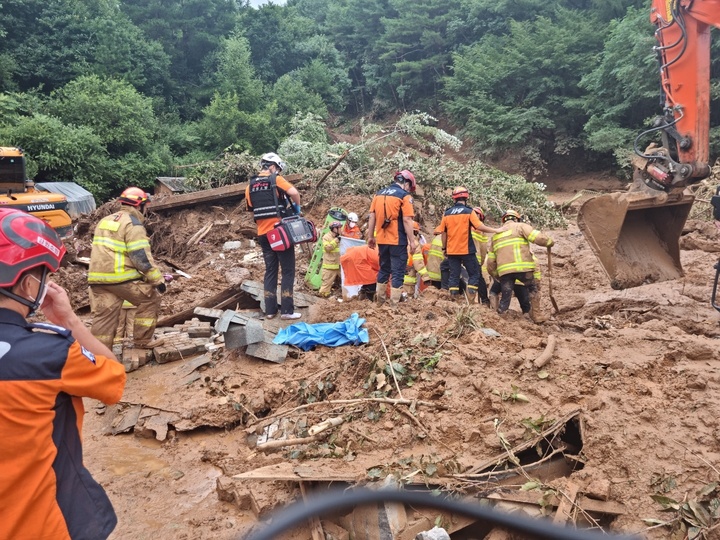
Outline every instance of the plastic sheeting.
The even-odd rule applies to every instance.
[[[76,218],[84,214],[89,214],[95,211],[96,207],[96,203],[92,194],[79,185],[73,182],[44,182],[35,184],[35,188],[39,190],[54,193],[65,195],[67,199],[68,203],[67,211],[71,218]]]
[[[335,347],[348,344],[357,345],[369,342],[369,335],[367,329],[361,328],[366,321],[354,312],[349,318],[344,321],[335,323],[322,323],[310,324],[302,322],[293,324],[279,331],[272,343],[277,344],[293,345],[305,351],[311,350],[318,345],[324,345],[330,347]]]

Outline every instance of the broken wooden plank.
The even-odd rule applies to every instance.
[[[241,288],[262,304],[261,305],[264,309],[264,285],[259,282],[250,280],[246,280],[241,284]],[[294,304],[296,308],[308,307],[312,305],[317,301],[317,297],[300,292],[294,291],[293,296]],[[281,298],[281,292],[278,288],[277,297]]]
[[[533,447],[541,441],[553,435],[552,439],[554,439],[560,431],[568,422],[577,417],[580,418],[580,410],[574,410],[562,418],[557,421],[551,426],[543,431],[538,436],[510,449],[517,455],[518,453]],[[483,476],[482,471],[507,461],[508,457],[507,451],[496,456],[486,459],[466,472],[452,475],[457,478],[466,478],[470,479],[479,476]]]
[[[574,522],[573,511],[576,505],[576,500],[580,486],[577,483],[570,480],[568,484],[566,492],[561,493],[562,496],[555,515],[553,519],[553,523],[558,524],[564,524],[569,521]]]
[[[310,528],[311,530],[312,540],[325,540],[325,535],[322,526],[318,517],[316,516],[312,516],[309,521]],[[301,481],[299,485],[302,498],[305,503],[307,503],[307,496],[306,483]]]
[[[316,467],[309,465],[296,465],[292,463],[284,462],[263,467],[235,475],[234,478],[257,481],[318,481],[333,482],[338,481],[352,483],[356,482],[365,476],[366,472],[364,468],[343,468],[333,465],[322,464]]]
[[[531,491],[513,491],[509,492],[498,492],[487,495],[484,499],[495,500],[499,500],[544,506],[550,505],[556,507],[561,503],[557,496],[550,494],[546,496],[545,492]],[[585,512],[599,513],[611,515],[622,515],[626,513],[626,509],[623,504],[613,501],[602,501],[594,499],[582,495],[576,498],[576,504]]]
[[[166,197],[152,202],[148,206],[148,211],[155,213],[170,210],[177,210],[194,206],[201,204],[232,201],[232,200],[244,198],[247,183],[239,183],[226,186]]]
[[[179,313],[163,317],[158,320],[157,326],[162,327],[170,327],[183,322],[192,318],[194,314],[194,308],[199,307],[221,309],[233,304],[245,304],[249,307],[257,307],[257,303],[244,291],[237,285],[233,285],[216,294],[197,303]]]

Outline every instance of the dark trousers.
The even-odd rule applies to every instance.
[[[529,294],[527,288],[523,285],[514,282],[513,287],[513,292],[519,303],[522,311],[522,313],[529,313],[531,307]],[[501,295],[501,285],[499,281],[494,280],[490,289],[490,293],[497,295]]]
[[[408,254],[407,245],[392,245],[378,244],[380,268],[377,279],[377,284],[386,284],[392,275],[391,284],[392,288],[402,288],[407,264]],[[380,289],[383,294],[385,289]]]
[[[504,313],[508,309],[516,286],[515,281],[517,280],[523,283],[527,294],[528,302],[531,296],[537,293],[537,287],[533,272],[524,272],[522,273],[513,273],[504,275],[500,277],[501,295],[498,308],[498,313]]]
[[[482,278],[479,264],[476,257],[475,253],[461,255],[447,255],[446,261],[448,259],[450,272],[449,277],[449,289],[452,294],[460,294],[460,279],[463,265],[468,273],[468,279],[467,290],[470,295],[476,294],[480,286],[481,279],[483,283],[484,297],[487,298],[487,287]]]
[[[293,291],[295,276],[295,252],[293,247],[284,251],[272,251],[266,236],[260,236],[257,240],[262,249],[265,266],[264,285],[265,315],[275,315],[278,311],[277,290],[279,269],[281,272],[281,299],[280,310],[282,314],[290,314],[294,312]]]

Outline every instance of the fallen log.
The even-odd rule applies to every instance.
[[[545,349],[542,354],[537,357],[534,362],[534,366],[537,368],[541,368],[547,364],[552,357],[556,344],[556,338],[552,333],[548,337],[547,345]]]

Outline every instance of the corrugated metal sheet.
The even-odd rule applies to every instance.
[[[95,211],[96,207],[96,203],[92,194],[84,188],[73,182],[44,182],[35,184],[36,189],[43,191],[65,195],[68,201],[68,206],[67,210],[72,218],[76,218],[84,214],[89,214]]]

